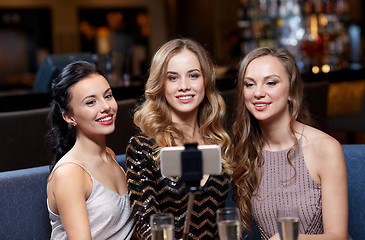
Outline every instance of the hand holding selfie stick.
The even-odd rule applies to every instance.
[[[181,154],[182,178],[186,185],[189,191],[189,198],[187,211],[184,226],[183,236],[182,239],[187,240],[189,231],[191,215],[193,207],[195,196],[195,191],[201,190],[200,182],[202,178],[203,174],[202,163],[202,155],[201,151],[197,147],[197,143],[185,143],[185,150]]]

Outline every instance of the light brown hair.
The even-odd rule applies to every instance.
[[[284,49],[280,48],[261,47],[252,51],[239,63],[238,82],[238,92],[236,114],[236,119],[233,132],[234,136],[233,140],[234,144],[233,157],[234,161],[234,165],[232,177],[232,186],[234,198],[240,209],[242,225],[244,229],[252,230],[251,226],[252,222],[251,205],[251,199],[257,190],[261,180],[261,174],[259,169],[264,163],[261,152],[265,141],[257,120],[247,109],[244,105],[244,79],[248,65],[255,59],[265,56],[271,56],[275,57],[281,62],[287,73],[290,84],[289,90],[290,102],[289,101],[290,126],[289,126],[294,143],[293,147],[289,150],[287,157],[288,162],[293,166],[289,158],[290,153],[297,147],[298,142],[295,136],[294,123],[297,121],[307,124],[311,124],[309,113],[307,109],[303,104],[303,84],[300,73],[297,66],[294,58],[291,53]]]

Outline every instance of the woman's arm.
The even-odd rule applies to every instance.
[[[126,167],[128,190],[131,203],[132,213],[136,221],[136,228],[137,234],[140,239],[151,239],[151,230],[149,226],[149,222],[150,216],[158,211],[158,203],[156,199],[157,192],[157,180],[155,176],[154,161],[152,154],[152,149],[151,142],[144,137],[133,137],[131,140],[126,149]]]
[[[311,167],[310,172],[315,173],[320,182],[322,199],[322,216],[324,233],[320,235],[301,235],[299,239],[304,240],[319,239],[324,240],[328,239],[333,240],[346,240],[348,235],[348,189],[346,165],[342,148],[339,142],[335,139],[327,135],[326,136],[318,138],[318,141],[313,142],[310,148],[311,156],[314,160]]]
[[[92,182],[89,175],[80,167],[74,164],[66,164],[60,167],[55,171],[51,180],[53,185],[53,194],[58,213],[60,216],[62,224],[66,232],[68,239],[85,240],[91,240],[91,235],[86,204],[86,201],[92,190]]]
[[[329,239],[333,240],[338,239],[347,239],[348,231],[348,189],[347,174],[345,160],[342,148],[339,142],[332,138],[328,138],[322,146],[316,146],[315,152],[318,152],[318,161],[316,161],[316,168],[318,171],[321,183],[322,195],[322,208],[324,235],[320,239]],[[299,239],[315,239],[303,236]]]

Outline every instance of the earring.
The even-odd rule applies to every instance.
[[[75,126],[78,124],[74,123],[72,125],[73,127],[77,127]]]

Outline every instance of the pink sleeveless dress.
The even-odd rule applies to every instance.
[[[278,232],[277,221],[277,207],[281,205],[297,207],[300,220],[299,231],[302,234],[323,234],[322,210],[321,185],[317,184],[310,175],[305,163],[302,148],[302,137],[298,141],[298,146],[293,153],[291,153],[290,158],[296,170],[296,174],[293,168],[287,161],[287,154],[289,150],[278,151],[274,152],[264,150],[263,155],[265,162],[261,170],[263,174],[262,179],[257,194],[252,197],[252,210],[255,223],[262,239],[268,239]],[[352,239],[349,235],[348,239]]]

